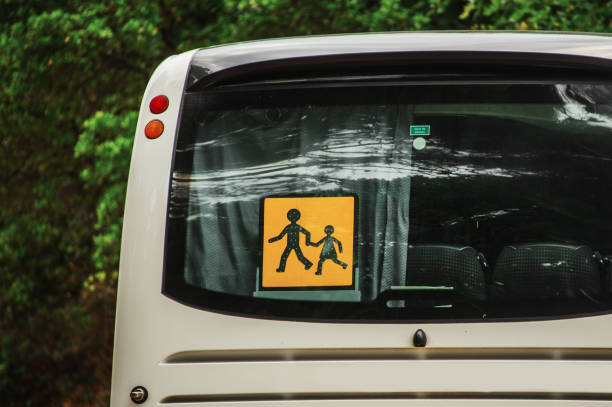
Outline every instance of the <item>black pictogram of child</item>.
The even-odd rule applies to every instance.
[[[322,267],[325,260],[331,260],[335,263],[339,265],[344,269],[347,269],[347,264],[337,259],[337,255],[334,244],[335,242],[338,246],[339,252],[342,253],[342,246],[341,242],[332,236],[330,236],[334,233],[334,229],[332,225],[327,225],[324,229],[326,236],[322,238],[319,242],[309,244],[312,246],[319,247],[323,242],[323,247],[321,251],[320,258],[317,269],[315,275],[322,275]]]
[[[306,271],[312,267],[313,263],[304,257],[299,244],[299,234],[302,233],[306,236],[306,245],[312,245],[310,241],[310,233],[296,222],[302,216],[298,209],[290,209],[287,213],[287,218],[291,223],[285,227],[281,233],[277,236],[269,239],[268,242],[271,243],[282,239],[285,234],[287,235],[287,245],[283,253],[282,253],[279,266],[276,271],[279,272],[285,272],[286,262],[292,250],[294,250],[300,262],[304,264]]]

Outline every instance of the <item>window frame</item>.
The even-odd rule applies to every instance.
[[[184,95],[211,92],[236,92],[275,88],[280,89],[294,89],[317,87],[352,86],[373,86],[406,84],[415,85],[432,85],[513,84],[604,83],[612,84],[612,80],[604,74],[601,59],[580,57],[536,54],[537,59],[542,64],[524,65],[533,62],[533,54],[506,55],[508,65],[503,65],[504,61],[500,61],[498,53],[471,53],[471,58],[458,69],[448,66],[449,60],[456,60],[458,53],[439,53],[422,56],[410,65],[409,74],[405,75],[397,72],[403,66],[397,63],[385,71],[380,72],[380,64],[394,55],[386,55],[382,58],[366,57],[372,63],[357,72],[345,72],[341,75],[332,75],[343,69],[327,66],[336,62],[338,58],[311,58],[315,64],[304,66],[304,59],[286,60],[270,68],[269,63],[252,64],[246,71],[237,68],[204,77],[187,88]],[[177,242],[168,240],[170,224],[167,212],[166,219],[162,289],[163,295],[187,306],[217,313],[254,318],[300,321],[344,323],[407,323],[412,322],[435,323],[503,322],[514,321],[551,320],[610,314],[612,310],[591,311],[557,315],[488,317],[445,315],[439,310],[428,314],[419,309],[417,314],[408,314],[404,311],[383,317],[368,309],[360,310],[358,319],[354,317],[355,303],[320,302],[320,309],[333,309],[335,317],[330,317],[328,313],[312,313],[312,301],[285,300],[247,297],[195,288],[174,277],[168,278],[167,263],[177,259],[168,254]],[[340,60],[345,64],[365,57],[352,55]],[[485,57],[485,64],[477,67],[470,64],[474,59]],[[422,72],[425,66],[423,61],[434,62],[435,68]],[[270,79],[280,71],[286,74],[280,79]],[[173,151],[171,178],[177,151]],[[176,138],[180,135],[181,121],[179,117]],[[184,114],[185,97],[183,97],[180,117]],[[255,307],[261,311],[257,313],[244,311]],[[178,291],[185,295],[174,295]],[[171,201],[168,193],[168,206]]]

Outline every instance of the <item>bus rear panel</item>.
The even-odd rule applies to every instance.
[[[612,83],[610,79],[612,40],[605,36],[501,33],[431,34],[352,35],[264,41],[197,50],[169,58],[156,70],[146,90],[137,127],[126,202],[119,283],[111,405],[155,404],[167,406],[352,405],[612,405],[611,263],[612,259]]]

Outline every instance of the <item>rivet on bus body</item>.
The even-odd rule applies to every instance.
[[[413,342],[415,347],[423,347],[425,346],[427,342],[427,338],[425,333],[422,329],[418,329],[415,333],[413,338]]]
[[[142,386],[137,386],[132,389],[130,393],[130,397],[133,402],[137,404],[141,404],[145,402],[147,399],[148,395],[148,391]]]
[[[164,130],[164,126],[162,122],[159,120],[152,120],[146,125],[145,130],[145,136],[150,139],[154,139],[158,138],[162,134]]]

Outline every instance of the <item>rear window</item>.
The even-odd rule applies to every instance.
[[[289,319],[366,321],[425,320],[495,320],[501,318],[543,318],[605,312],[611,309],[608,254],[612,254],[612,122],[611,85],[594,83],[537,83],[416,84],[363,82],[314,85],[238,86],[185,94],[171,178],[163,293],[191,306],[222,312]]]

